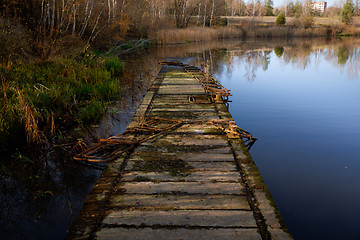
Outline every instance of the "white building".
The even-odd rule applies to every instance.
[[[327,6],[327,2],[314,2],[313,1],[312,6],[313,11],[321,13],[321,14],[325,12]]]

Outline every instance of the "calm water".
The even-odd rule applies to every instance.
[[[127,69],[122,86],[125,90],[123,100],[107,114],[97,128],[92,129],[91,137],[102,138],[121,133],[125,128],[151,81],[159,70],[159,61],[172,56],[198,66],[203,62],[209,62],[212,71],[217,79],[226,87],[232,90],[230,110],[238,125],[250,132],[259,139],[253,147],[251,153],[285,220],[295,239],[360,239],[360,186],[360,75],[360,40],[332,40],[318,39],[314,40],[280,41],[216,42],[155,48],[125,57]],[[100,173],[85,167],[69,165],[69,161],[62,162],[60,155],[54,152],[51,158],[55,165],[47,169],[54,185],[53,197],[38,208],[26,196],[27,186],[18,186],[15,180],[5,178],[0,180],[0,208],[0,239],[64,239],[66,231],[80,210],[83,201]]]
[[[12,177],[12,173],[0,177],[0,240],[60,240],[65,239],[67,231],[82,208],[85,198],[101,174],[100,170],[81,165],[74,161],[70,153],[59,148],[49,148],[44,154],[44,166],[34,173],[30,172],[30,176],[36,176],[42,181],[26,181]],[[102,138],[122,133],[125,129],[155,76],[161,67],[158,63],[161,60],[152,54],[137,53],[130,56],[121,56],[127,66],[124,72],[124,76],[121,81],[122,93],[122,99],[108,111],[98,125],[88,127],[89,134],[85,134],[85,140],[95,142]],[[42,199],[35,197],[37,189],[44,189],[50,191],[51,195]],[[72,132],[62,132],[63,138],[74,137]],[[136,67],[142,66],[141,71]]]
[[[360,77],[360,42],[342,40],[332,42],[291,44],[283,46],[276,42],[273,48],[268,44],[253,47],[213,50],[212,55],[221,55],[215,60],[207,59],[213,66],[213,72],[224,86],[232,90],[230,111],[239,126],[249,131],[260,140],[253,146],[251,153],[291,232],[295,239],[360,239]]]

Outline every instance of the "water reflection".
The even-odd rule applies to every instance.
[[[84,201],[91,188],[96,182],[101,173],[98,169],[77,164],[72,158],[76,152],[73,144],[68,144],[67,139],[76,139],[84,136],[77,130],[69,132],[61,132],[59,137],[54,138],[53,143],[44,149],[37,149],[36,154],[32,159],[42,159],[33,163],[18,162],[11,166],[6,166],[8,172],[2,171],[0,178],[0,239],[64,239],[68,229],[81,209]],[[131,119],[143,96],[160,68],[158,63],[162,58],[158,56],[142,52],[121,57],[126,63],[124,78],[121,80],[122,94],[121,100],[111,107],[98,125],[85,128],[85,142],[97,142],[99,139],[122,133]]]
[[[357,48],[352,47],[352,46],[353,45],[344,43],[343,45],[337,46],[332,49],[329,49],[327,53],[327,58],[329,61],[333,61],[333,65],[342,69],[342,71],[346,72],[347,76],[351,79],[355,79],[359,78],[359,70],[360,64],[359,60],[360,56],[360,50]],[[336,56],[336,58],[333,57]]]
[[[277,57],[280,58],[281,58],[284,52],[284,47],[278,46],[277,45],[274,49],[274,51]]]
[[[347,40],[335,39],[331,40],[327,39],[318,39],[314,40],[307,39],[303,40],[283,41],[281,46],[277,40],[269,41],[241,42],[229,42],[221,44],[216,48],[208,49],[203,49],[201,54],[193,55],[192,63],[200,67],[203,62],[210,62],[210,68],[212,72],[221,75],[224,71],[230,79],[234,69],[241,68],[245,69],[244,77],[251,82],[255,81],[258,73],[261,69],[264,73],[268,70],[271,63],[271,53],[275,53],[275,56],[280,59],[283,65],[291,65],[295,68],[304,70],[311,64],[316,64],[320,57],[324,57],[329,61],[333,63],[335,67],[340,69],[345,72],[351,79],[358,78],[360,63],[360,58],[359,49],[356,47],[360,40],[356,39],[345,39]],[[227,69],[221,69],[222,62]]]
[[[183,57],[187,64],[201,66],[208,61],[211,73],[227,88],[231,89],[233,94],[230,105],[230,111],[239,126],[253,133],[259,140],[252,148],[252,154],[291,231],[296,239],[356,239],[358,235],[357,230],[360,226],[356,216],[360,214],[360,210],[352,208],[360,201],[360,191],[356,183],[360,181],[359,174],[360,170],[358,140],[360,136],[360,101],[358,92],[360,83],[358,74],[360,61],[359,56],[360,39],[299,39],[290,41],[276,40],[260,40],[248,42],[238,41],[185,46],[154,50],[168,52],[161,56]],[[336,137],[345,135],[346,141]],[[329,228],[333,229],[330,233]]]
[[[343,65],[346,64],[349,58],[349,49],[345,46],[342,46],[338,47],[336,51],[336,55],[338,59],[338,63],[339,65]]]
[[[360,200],[360,191],[357,184],[360,180],[360,170],[358,140],[360,136],[360,102],[359,59],[360,42],[358,39],[332,40],[323,39],[311,40],[307,39],[297,42],[241,42],[227,49],[214,49],[193,59],[195,65],[205,59],[201,56],[212,57],[212,71],[225,87],[231,89],[233,94],[230,105],[230,111],[239,126],[248,130],[260,139],[252,148],[252,155],[260,170],[291,232],[296,239],[357,239],[360,225],[357,217],[360,213],[360,209],[354,207]],[[346,140],[339,137],[344,136]]]
[[[351,88],[346,88],[331,78],[339,71],[342,82],[359,79],[360,59],[360,40],[356,39],[311,39],[300,39],[296,40],[270,40],[215,42],[161,47],[156,47],[138,53],[121,56],[127,63],[123,85],[122,101],[113,106],[98,126],[88,129],[87,141],[98,141],[98,139],[120,134],[125,129],[152,80],[161,67],[159,62],[169,57],[182,57],[185,62],[199,67],[209,61],[210,70],[223,85],[230,88],[233,94],[230,110],[240,126],[248,130],[261,139],[252,149],[256,161],[263,167],[262,172],[267,179],[273,178],[272,192],[276,198],[279,206],[288,218],[287,221],[301,227],[310,220],[303,213],[313,209],[312,200],[292,193],[293,188],[314,195],[326,193],[321,187],[310,188],[318,182],[325,186],[334,181],[326,176],[316,177],[318,173],[328,172],[335,176],[340,174],[344,180],[349,177],[339,170],[334,171],[327,166],[336,165],[336,161],[327,156],[329,161],[316,165],[317,161],[324,152],[329,151],[329,147],[321,143],[333,138],[336,127],[341,126],[341,131],[337,134],[352,140],[345,146],[340,144],[331,148],[342,148],[347,150],[333,155],[340,159],[355,159],[360,154],[354,155],[354,146],[358,141],[360,127],[355,121],[344,122],[344,119],[358,119],[360,110],[350,104],[359,102],[354,97],[354,91],[358,91],[358,84]],[[33,197],[32,186],[37,184],[37,179],[28,179],[27,185],[10,176],[0,176],[0,230],[7,239],[63,239],[69,226],[80,210],[84,199],[99,175],[99,171],[73,164],[67,152],[60,148],[47,152],[43,157],[49,160],[42,166],[36,166],[45,173],[50,187],[36,194],[45,196],[41,202]],[[351,184],[360,181],[356,176],[359,164],[350,160],[343,164],[350,167],[346,169],[348,174],[352,171],[351,180],[342,186],[337,179],[336,184],[344,189],[357,188]],[[297,79],[295,72],[299,75],[303,72],[309,73],[304,78],[310,78],[320,86],[315,87],[308,81],[310,87],[301,85],[302,79]],[[301,142],[294,139],[311,135],[313,139],[317,130],[326,140],[312,142],[307,138]],[[332,93],[333,104],[327,104],[328,99],[317,95],[319,91]],[[354,219],[342,212],[330,219]],[[303,181],[285,180],[283,175],[294,175]],[[290,150],[294,145],[300,145],[302,151],[298,153]],[[315,147],[317,159],[312,158],[310,149]],[[277,165],[278,160],[287,152],[286,160]],[[324,102],[321,118],[317,115],[320,111],[319,103]],[[273,143],[278,145],[273,149],[265,148]],[[301,200],[310,206],[305,207],[297,202]],[[266,154],[267,161],[262,162],[262,153]],[[330,119],[332,123],[323,123],[322,119]],[[296,167],[288,165],[292,160],[296,162]],[[310,109],[308,115],[303,114],[304,109]],[[330,193],[340,196],[335,190],[331,189]],[[311,169],[319,171],[310,176]],[[337,197],[338,203],[348,206]],[[314,146],[305,145],[309,140]],[[293,227],[294,231],[303,231],[304,227],[300,230]],[[323,219],[313,218],[320,221],[327,222]],[[358,227],[348,222],[348,226]],[[352,232],[348,228],[342,232]],[[334,110],[330,105],[339,107]],[[359,197],[350,198],[360,201]],[[303,126],[304,122],[312,126]],[[331,126],[331,132],[325,126]],[[277,159],[268,159],[273,155]],[[304,167],[304,161],[310,168]],[[297,174],[300,168],[303,174]],[[327,88],[332,84],[334,89]],[[345,93],[339,94],[340,89]],[[312,188],[310,193],[305,191]],[[293,123],[298,124],[295,129]],[[287,182],[293,184],[288,187]],[[316,207],[314,211],[319,215]],[[293,83],[300,84],[294,87]],[[285,110],[279,111],[282,106]]]

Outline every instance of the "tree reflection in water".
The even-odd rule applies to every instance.
[[[281,59],[283,65],[291,65],[296,68],[301,69],[306,69],[311,60],[316,62],[322,56],[333,63],[335,67],[339,68],[347,73],[350,78],[357,78],[360,65],[360,51],[357,47],[360,43],[358,39],[335,40],[323,39],[301,39],[285,41],[277,40],[267,41],[261,40],[245,42],[237,42],[219,43],[218,48],[214,45],[212,49],[203,49],[201,55],[195,55],[195,59],[191,60],[193,65],[201,66],[201,62],[205,62],[209,61],[211,64],[211,71],[219,75],[226,73],[229,80],[234,69],[241,68],[245,69],[244,77],[250,81],[255,81],[260,67],[265,73],[271,63],[271,53],[274,52],[276,57]],[[221,68],[226,67],[225,71]],[[191,53],[187,55],[193,56]]]
[[[360,60],[359,39],[334,40],[322,39],[299,39],[297,40],[258,40],[244,41],[210,42],[160,47],[156,47],[126,56],[121,56],[126,61],[125,78],[121,85],[125,89],[122,102],[115,104],[112,109],[103,119],[97,128],[91,129],[91,133],[85,140],[92,141],[121,133],[126,127],[143,96],[160,68],[159,61],[164,60],[169,57],[177,57],[189,64],[199,66],[203,63],[209,62],[211,71],[216,77],[225,74],[225,80],[231,78],[233,73],[236,69],[243,69],[244,78],[251,82],[255,81],[260,71],[267,72],[271,63],[271,56],[281,59],[282,64],[290,65],[300,69],[305,69],[308,65],[310,60],[314,61],[321,56],[348,75],[350,79],[359,79]],[[0,178],[0,227],[1,234],[9,239],[37,239],[41,238],[56,239],[62,239],[66,234],[66,230],[76,216],[82,205],[83,200],[100,173],[96,170],[91,171],[85,167],[69,164],[71,156],[53,149],[47,152],[41,156],[47,160],[37,167],[42,170],[43,174],[36,173],[27,175],[26,181],[19,181],[10,174],[3,174]],[[42,188],[34,188],[38,183],[37,178],[46,179],[47,184]],[[33,189],[37,189],[34,193]]]

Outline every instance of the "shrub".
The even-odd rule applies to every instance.
[[[284,52],[284,48],[282,47],[276,47],[275,46],[274,51],[277,57],[280,57],[278,58],[282,57],[282,56]]]
[[[282,12],[277,18],[275,22],[277,25],[284,25],[286,23],[286,19],[284,14]]]
[[[120,77],[122,75],[123,71],[123,64],[119,59],[118,57],[108,57],[105,61],[105,66],[107,70],[111,73],[112,77]]]
[[[101,101],[92,101],[94,102],[89,102],[81,108],[77,116],[78,119],[83,122],[87,124],[90,124],[99,120],[102,114],[104,109],[107,106]]]
[[[58,58],[52,61],[32,63],[25,65],[14,65],[8,67],[0,65],[0,91],[5,96],[0,98],[0,104],[2,112],[0,116],[0,146],[9,146],[0,150],[0,156],[4,151],[8,153],[14,150],[10,146],[15,146],[19,139],[29,142],[39,142],[51,140],[54,132],[73,128],[80,124],[89,124],[97,122],[111,102],[120,99],[120,85],[116,78],[122,74],[122,64],[118,58],[107,58],[103,59],[95,58],[90,61],[83,59]]]
[[[354,8],[352,2],[349,0],[347,0],[343,7],[343,8],[340,14],[340,18],[342,22],[346,24],[350,24],[352,22],[352,18],[354,14]]]
[[[346,46],[342,46],[338,48],[336,52],[336,55],[338,59],[338,64],[341,65],[345,65],[349,58],[349,50]]]
[[[310,16],[306,16],[308,17],[305,17],[301,19],[303,27],[306,28],[312,28],[314,24],[315,20],[314,21],[314,17]]]

